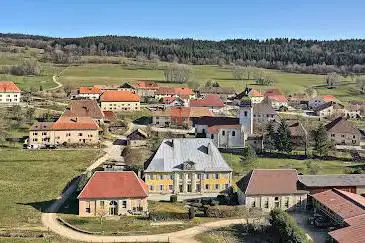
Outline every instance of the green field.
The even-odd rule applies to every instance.
[[[228,154],[223,154],[225,159],[235,172],[241,175],[245,174],[251,170],[257,168],[267,169],[288,168],[296,169],[300,172],[304,174],[310,173],[310,169],[306,163],[308,160],[284,159],[280,158],[262,158],[260,157],[255,161],[249,163],[240,161],[241,156],[234,154]],[[340,174],[345,173],[346,165],[343,161],[339,161],[312,160],[311,160],[313,164],[318,165],[318,174]]]
[[[1,150],[0,167],[0,174],[2,175],[0,179],[0,223],[1,227],[10,227],[8,228],[18,227],[35,226],[40,224],[40,209],[45,209],[51,201],[58,197],[69,180],[78,175],[97,157],[99,151],[37,151],[15,150]]]

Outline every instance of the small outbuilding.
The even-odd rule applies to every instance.
[[[127,136],[128,141],[128,145],[129,144],[133,147],[145,146],[147,145],[147,141],[148,137],[149,137],[147,133],[140,129],[137,129],[135,130]]]

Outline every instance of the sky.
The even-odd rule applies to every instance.
[[[184,0],[62,0],[1,0],[0,33],[21,33],[43,35],[57,37],[73,37],[103,35],[121,35],[163,38],[187,38],[216,40],[242,38],[262,39],[279,37],[313,39],[325,40],[334,39],[365,38],[364,28],[365,24],[365,0],[359,0],[266,0]]]

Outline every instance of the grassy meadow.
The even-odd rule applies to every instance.
[[[0,179],[0,222],[1,228],[6,228],[34,226],[40,225],[40,210],[46,208],[50,202],[58,197],[64,188],[68,181],[81,173],[86,167],[92,163],[93,159],[97,157],[99,151],[53,151],[39,150],[35,151],[17,150],[5,150],[1,150],[0,167],[0,174],[2,175]]]

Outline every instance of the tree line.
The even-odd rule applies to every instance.
[[[19,46],[27,46],[44,49],[48,54],[48,58],[54,58],[59,62],[71,62],[75,60],[72,56],[90,55],[95,56],[122,56],[130,58],[156,60],[189,64],[215,64],[219,65],[234,64],[241,66],[251,66],[282,70],[291,72],[310,73],[329,73],[336,72],[342,74],[365,72],[365,40],[360,39],[338,40],[325,41],[279,38],[262,40],[244,39],[236,39],[217,41],[186,39],[160,39],[125,36],[96,36],[76,38],[57,38],[18,34],[0,34],[0,40],[9,43]],[[56,49],[59,53],[54,53]]]

